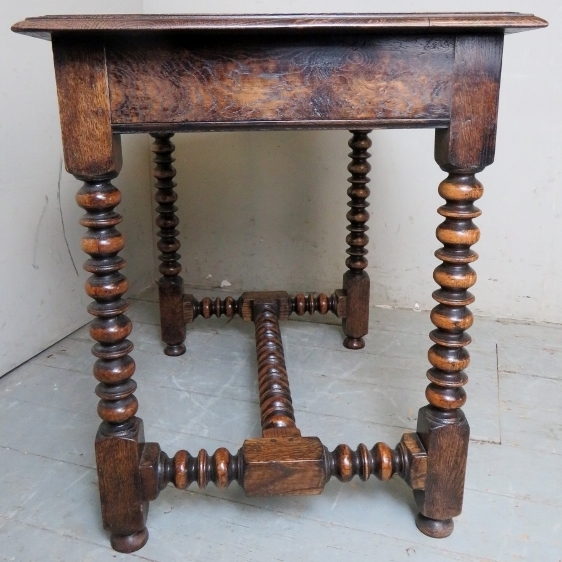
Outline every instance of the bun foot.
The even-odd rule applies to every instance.
[[[346,337],[343,342],[344,347],[355,350],[364,348],[365,344],[364,339],[362,338],[356,338]]]
[[[445,538],[452,534],[454,527],[453,519],[435,520],[427,517],[420,513],[416,517],[416,525],[421,532],[426,535],[433,538]]]
[[[186,351],[186,346],[182,343],[183,344],[171,345],[167,345],[164,350],[164,353],[169,356],[178,356],[183,355]]]
[[[145,526],[144,529],[136,533],[129,535],[118,535],[112,534],[110,540],[112,548],[117,552],[126,553],[132,553],[142,548],[147,543],[149,536],[148,530]]]

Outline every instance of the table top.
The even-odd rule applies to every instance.
[[[177,15],[60,15],[28,18],[13,25],[12,31],[49,40],[53,33],[148,33],[171,31],[184,31],[213,33],[222,32],[317,32],[332,32],[336,30],[385,32],[440,32],[470,30],[494,31],[510,33],[544,27],[548,25],[546,21],[533,15],[510,12],[466,13],[322,14],[216,15],[207,14]]]

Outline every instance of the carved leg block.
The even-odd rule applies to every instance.
[[[430,405],[419,409],[417,431],[427,453],[427,471],[424,490],[414,490],[415,499],[421,515],[417,520],[418,527],[423,533],[436,538],[446,537],[453,532],[453,517],[460,515],[462,508],[465,476],[469,438],[469,425],[462,411],[457,409],[454,419],[448,419],[438,416]]]
[[[165,354],[171,356],[178,356],[184,354],[186,350],[184,342],[186,337],[186,328],[183,311],[183,295],[184,291],[183,280],[179,275],[174,277],[162,277],[158,283],[162,341],[166,342]]]
[[[348,271],[344,274],[343,281],[343,288],[346,293],[347,299],[346,316],[342,321],[342,327],[346,337],[343,345],[349,349],[360,349],[365,346],[363,338],[368,332],[369,312],[370,280],[368,274],[363,271],[356,273]]]
[[[316,495],[322,493],[326,480],[326,475],[324,457],[324,447],[317,437],[291,437],[289,438],[266,438],[246,440],[242,448],[243,466],[243,478],[242,485],[247,496],[296,495]]]
[[[143,488],[139,469],[144,441],[144,436],[142,420],[134,417],[132,427],[122,435],[113,433],[102,423],[97,433],[95,445],[101,501],[103,527],[111,532],[111,545],[116,551],[130,553],[143,547],[148,539],[148,532],[145,526],[148,509],[148,502],[144,501]]]

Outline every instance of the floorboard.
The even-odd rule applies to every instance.
[[[413,521],[415,509],[411,492],[401,480],[342,483],[333,480],[319,497],[247,498],[235,484],[225,491],[166,489],[152,506],[148,522],[151,537],[147,546],[130,557],[113,552],[101,527],[93,439],[98,424],[88,329],[83,327],[0,380],[0,560],[45,561],[147,560],[152,561],[288,561],[295,562],[368,561],[562,561],[562,428],[560,412],[562,393],[562,327],[475,319],[466,411],[472,429],[464,507],[452,537],[436,542],[418,533]],[[366,349],[354,353],[341,348],[341,331],[333,317],[328,323],[292,320],[281,325],[297,419],[304,435],[318,435],[331,450],[342,441],[354,447],[360,442],[386,441],[394,446],[404,431],[415,429],[417,410],[424,402],[426,356],[431,326],[427,312],[374,308]],[[237,319],[199,320],[188,327],[187,354],[176,359],[164,356],[159,338],[158,309],[153,289],[132,303],[140,417],[144,418],[148,440],[159,442],[170,455],[182,447],[195,454],[201,447],[211,451],[224,446],[235,452],[246,437],[260,435],[252,324]]]

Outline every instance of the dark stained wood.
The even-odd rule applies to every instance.
[[[443,412],[428,405],[419,411],[417,430],[427,454],[427,472],[424,489],[414,489],[414,495],[417,506],[423,516],[433,520],[443,521],[443,526],[437,526],[439,533],[443,533],[443,528],[453,531],[452,518],[461,514],[462,508],[467,455],[469,439],[469,427],[462,410],[456,410],[451,419],[447,419]],[[432,526],[418,526],[422,532],[431,531]],[[434,538],[443,538],[441,535]]]
[[[427,454],[423,445],[417,433],[404,433],[398,446],[401,462],[400,475],[407,484],[414,490],[423,490],[426,484],[427,470]]]
[[[435,520],[448,520],[461,513],[469,435],[469,427],[461,408],[467,399],[463,387],[469,379],[464,370],[469,364],[470,359],[465,347],[472,341],[465,330],[472,326],[473,316],[467,306],[475,300],[468,290],[476,281],[476,274],[469,264],[476,260],[478,256],[470,247],[479,240],[479,230],[471,220],[480,215],[480,210],[472,204],[482,195],[482,186],[473,174],[463,175],[452,174],[439,185],[439,192],[447,201],[438,211],[446,220],[437,228],[437,236],[444,246],[435,255],[444,262],[434,271],[434,278],[441,288],[432,294],[439,304],[432,310],[431,319],[437,328],[429,336],[434,343],[427,354],[432,367],[426,374],[430,382],[425,392],[430,406],[421,409],[418,416],[418,431],[428,455],[428,473],[425,491],[417,492],[416,499],[421,514]],[[451,523],[434,526],[422,518],[418,522],[419,530],[443,534],[454,529]]]
[[[329,296],[324,293],[317,294],[313,293],[309,293],[307,294],[298,294],[293,297],[292,302],[292,312],[293,312],[300,316],[304,315],[306,313],[313,315],[316,311],[322,315],[326,314],[330,311],[336,314],[338,301],[335,294]]]
[[[88,229],[81,246],[91,257],[84,266],[92,275],[85,284],[94,320],[89,331],[95,343],[98,412],[102,420],[95,442],[103,520],[115,551],[132,552],[145,545],[147,506],[169,482],[183,490],[193,483],[203,488],[211,482],[224,489],[235,479],[249,495],[319,494],[332,475],[343,482],[375,476],[385,482],[397,474],[412,488],[419,512],[415,523],[423,533],[439,539],[453,532],[453,518],[461,512],[470,427],[464,415],[468,334],[473,318],[469,308],[476,274],[470,265],[478,256],[470,247],[479,240],[479,230],[472,221],[481,213],[473,204],[483,193],[475,174],[493,161],[503,40],[503,33],[546,26],[542,19],[514,13],[428,14],[349,14],[226,16],[57,16],[28,19],[12,27],[17,32],[52,39],[66,168],[85,182],[76,199],[86,212],[80,223]],[[435,254],[442,261],[433,274],[440,288],[432,294],[438,303],[430,315],[436,329],[430,333],[428,404],[419,411],[417,433],[405,433],[394,450],[384,443],[353,448],[341,443],[332,453],[315,437],[302,437],[296,425],[278,322],[292,315],[333,312],[341,319],[347,348],[360,349],[368,327],[369,279],[366,269],[369,128],[436,127],[435,160],[449,175],[438,188],[446,203],[437,211],[445,218],[436,234],[443,246]],[[346,271],[342,287],[329,297],[326,293],[247,292],[235,298],[198,299],[183,294],[175,202],[172,133],[193,130],[226,130],[345,128],[352,129]],[[185,325],[195,319],[237,315],[255,324],[262,431],[262,438],[247,440],[236,455],[221,447],[211,456],[203,449],[195,456],[181,449],[170,460],[157,443],[145,443],[135,392],[130,320],[125,316],[127,280],[121,273],[124,238],[116,228],[122,218],[115,211],[121,193],[110,183],[121,167],[119,132],[153,133],[162,278],[159,282],[162,332],[168,355],[184,353]]]
[[[154,39],[147,48],[146,39],[108,42],[106,46],[113,124],[157,123],[273,121],[391,119],[446,119],[449,112],[453,55],[453,39],[449,36],[364,38],[345,35],[326,38],[246,38],[242,40],[169,39]]]
[[[416,525],[421,532],[433,538],[446,538],[454,531],[454,523],[453,519],[435,520],[427,517],[420,513],[418,513],[416,517]]]
[[[262,438],[271,438],[300,437],[302,432],[296,427],[292,427],[271,427],[266,429],[262,431]]]
[[[218,297],[214,299],[206,297],[198,301],[192,294],[187,294],[183,296],[183,318],[185,323],[192,323],[196,318],[200,316],[207,319],[214,315],[219,318],[224,314],[227,318],[231,318],[239,313],[239,300],[229,296],[222,300]]]
[[[221,300],[219,296],[214,299],[205,297],[199,301],[191,294],[183,294],[183,318],[185,323],[191,323],[199,316],[207,319],[215,315],[218,319],[223,315],[230,319],[241,312],[241,316],[247,320],[251,320],[253,312],[253,297],[247,295],[255,295],[259,293],[254,292],[237,299],[231,296]],[[311,315],[317,312],[324,315],[330,311],[340,318],[345,317],[345,308],[346,298],[341,290],[329,296],[324,293],[310,293],[306,294],[300,293],[291,298],[286,292],[263,292],[264,302],[269,301],[279,304],[279,296],[283,297],[282,314],[286,316],[295,313],[300,316],[306,313]]]
[[[279,320],[287,320],[292,310],[292,300],[286,291],[249,291],[243,293],[239,299],[239,313],[244,321],[253,321],[255,318],[254,314],[256,305],[271,305],[275,306],[276,313]]]
[[[493,162],[494,157],[503,42],[502,34],[472,36],[458,35],[455,40],[455,53],[453,94],[450,112],[451,123],[449,128],[436,131],[435,158],[444,171],[458,171],[477,172]]]
[[[368,151],[372,143],[368,136],[369,130],[353,130],[353,135],[349,142],[352,151],[349,155],[351,160],[347,170],[352,174],[348,181],[351,185],[346,192],[350,198],[348,205],[350,209],[346,216],[350,224],[347,228],[349,232],[346,238],[346,242],[349,246],[346,252],[349,256],[346,260],[346,265],[348,269],[343,278],[343,289],[346,295],[346,312],[342,324],[343,330],[346,335],[343,345],[349,349],[361,349],[365,346],[363,338],[368,332],[370,284],[369,277],[365,270],[368,264],[366,257],[367,251],[366,246],[369,240],[366,232],[369,228],[366,224],[369,218],[367,197],[370,195],[368,174],[371,168],[368,159],[371,155]]]
[[[181,256],[177,253],[180,248],[180,243],[177,237],[179,233],[176,228],[180,222],[175,213],[178,209],[175,205],[177,195],[174,189],[176,185],[174,179],[176,171],[173,165],[174,159],[172,155],[175,148],[170,139],[173,134],[157,133],[152,135],[155,139],[152,145],[152,151],[155,155],[154,159],[155,167],[153,173],[156,181],[155,186],[157,190],[154,200],[158,203],[156,224],[160,229],[157,233],[160,239],[158,243],[160,265],[159,270],[162,276],[158,282],[162,339],[167,344],[164,351],[168,356],[178,356],[184,354],[186,349],[184,342],[186,337],[186,332],[183,308],[183,280],[180,275],[181,267],[179,260]]]
[[[416,500],[422,515],[432,520],[443,520],[442,524],[434,524],[423,518],[418,518],[418,527],[432,536],[440,537],[453,530],[451,518],[461,513],[469,436],[469,427],[461,408],[467,399],[463,387],[469,379],[463,370],[469,365],[469,355],[465,348],[471,340],[465,330],[472,326],[473,316],[467,306],[475,300],[468,290],[476,281],[476,275],[470,264],[479,257],[470,247],[479,240],[479,230],[471,220],[482,214],[473,204],[482,194],[483,188],[473,174],[452,173],[439,185],[439,193],[447,201],[438,211],[446,220],[437,228],[437,236],[444,246],[435,255],[444,262],[435,269],[434,278],[441,288],[432,295],[439,303],[431,312],[431,319],[437,328],[430,335],[434,344],[427,354],[432,367],[427,374],[430,381],[426,391],[426,396],[430,405],[420,411],[418,418],[418,431],[428,455],[428,473],[425,490],[416,492]],[[496,109],[495,102],[488,110],[493,121]],[[482,152],[487,149],[486,142],[480,142]],[[467,152],[463,146],[459,146],[461,154]],[[474,139],[468,134],[467,139]]]
[[[247,130],[256,131],[283,130],[347,130],[360,127],[384,129],[446,128],[449,123],[448,115],[447,118],[415,119],[390,119],[374,118],[357,120],[353,119],[341,120],[312,119],[276,121],[272,120],[262,121],[258,120],[230,122],[226,121],[216,122],[208,122],[200,121],[196,122],[166,123],[138,123],[112,124],[112,130],[117,133],[162,132],[217,132]]]
[[[200,450],[197,456],[193,456],[186,450],[179,450],[171,460],[166,456],[161,457],[161,464],[154,472],[154,477],[159,479],[163,488],[171,481],[177,489],[185,489],[195,481],[200,488],[204,488],[212,481],[218,488],[226,488],[234,479],[241,483],[243,476],[243,468],[241,451],[232,456],[226,448],[218,448],[210,458],[206,450]]]
[[[313,495],[320,494],[323,490],[326,480],[324,465],[324,449],[319,439],[315,437],[294,437],[289,438],[266,438],[246,440],[242,448],[243,462],[244,466],[243,487],[247,496],[293,495]]]
[[[147,33],[159,33],[165,31],[187,31],[217,34],[223,32],[255,33],[264,32],[305,32],[328,33],[344,29],[358,31],[422,31],[426,33],[463,29],[476,31],[483,29],[510,32],[524,31],[548,26],[546,21],[532,15],[509,12],[486,12],[479,13],[355,14],[317,14],[217,15],[206,14],[184,15],[82,15],[48,16],[28,18],[12,26],[12,31],[46,39],[53,33],[80,32]]]
[[[346,337],[343,342],[344,347],[354,350],[361,349],[365,346],[363,337],[368,333],[370,282],[368,274],[364,271],[354,273],[348,270],[343,277],[343,289],[346,295],[346,310],[342,322],[342,327]]]
[[[132,552],[142,548],[148,539],[148,531],[145,526],[149,503],[145,499],[140,470],[142,450],[139,446],[144,442],[143,421],[134,417],[127,431],[121,434],[106,423],[101,425],[96,436],[95,447],[103,526],[111,532],[111,546],[119,552]]]
[[[436,132],[435,161],[450,175],[439,185],[439,193],[446,201],[437,211],[446,219],[437,228],[436,236],[443,245],[435,254],[443,263],[435,269],[434,278],[440,287],[432,296],[439,304],[431,311],[431,319],[436,328],[430,335],[433,345],[427,354],[432,367],[426,374],[430,382],[425,392],[429,405],[419,410],[417,430],[428,456],[426,488],[415,491],[416,502],[421,514],[416,521],[419,529],[430,536],[440,539],[453,531],[453,518],[461,513],[469,438],[469,426],[461,408],[467,399],[463,386],[469,381],[465,371],[471,361],[465,347],[472,341],[466,330],[472,325],[473,316],[468,307],[475,299],[468,290],[476,281],[476,273],[469,265],[479,257],[470,247],[479,240],[480,232],[472,220],[482,213],[473,203],[482,196],[483,187],[474,174],[493,161],[503,38],[499,36],[480,35],[472,37],[460,35],[456,37],[454,91],[451,112],[451,123],[448,130]]]
[[[65,165],[68,172],[76,176],[94,178],[113,177],[119,173],[122,163],[121,147],[119,135],[113,134],[111,129],[109,93],[104,46],[100,40],[76,41],[71,38],[63,40],[54,39],[52,44],[54,57]]]
[[[386,443],[376,443],[370,451],[363,443],[354,451],[346,444],[339,445],[332,453],[315,437],[302,437],[298,434],[291,434],[290,428],[274,428],[279,433],[245,441],[241,449],[234,455],[224,448],[220,448],[211,456],[203,449],[195,457],[185,450],[179,450],[171,460],[156,443],[144,443],[140,467],[142,491],[146,499],[154,500],[169,483],[180,489],[187,489],[192,482],[204,489],[211,481],[219,488],[225,488],[235,479],[250,496],[319,494],[326,483],[333,476],[344,482],[350,482],[356,474],[364,482],[372,475],[383,481],[389,481],[396,473],[415,489],[424,489],[428,457],[416,433],[406,433],[393,451]]]
[[[368,480],[371,475],[375,475],[379,480],[388,481],[396,474],[415,490],[424,488],[427,469],[427,456],[423,446],[417,434],[406,433],[394,450],[384,443],[376,443],[370,451],[363,443],[354,451],[347,445],[340,445],[332,452],[325,450],[325,458],[327,474],[327,481],[333,476],[343,482],[350,482],[357,474],[363,482]]]
[[[339,318],[345,318],[347,313],[347,298],[345,290],[341,289],[337,289],[334,293],[334,314]],[[344,279],[343,283],[346,283],[344,274]]]
[[[146,501],[154,501],[158,496],[160,492],[169,482],[170,478],[166,471],[166,463],[170,464],[170,460],[167,456],[161,449],[159,443],[144,443],[142,447],[142,454],[139,463],[139,470],[143,499]]]
[[[148,538],[145,522],[148,509],[142,491],[139,469],[141,451],[139,447],[144,441],[142,421],[134,416],[139,405],[134,395],[136,384],[132,377],[135,371],[135,361],[129,356],[134,346],[127,338],[132,330],[132,323],[124,313],[130,306],[123,298],[129,283],[120,271],[126,263],[118,254],[124,245],[124,237],[115,227],[123,220],[114,210],[121,200],[120,192],[109,179],[85,181],[76,197],[78,203],[86,212],[79,222],[88,229],[82,240],[82,249],[92,257],[84,263],[84,268],[92,274],[86,282],[86,293],[95,300],[87,308],[95,317],[90,326],[90,336],[97,341],[92,350],[97,359],[92,372],[99,382],[95,392],[99,396],[98,413],[102,421],[96,437],[96,459],[98,471],[103,523],[105,528],[111,531],[111,542],[114,549],[123,552],[131,552],[143,546]],[[108,170],[102,171],[102,175],[109,174]]]
[[[253,316],[255,325],[255,334],[258,371],[258,384],[262,431],[277,428],[288,428],[296,432],[295,416],[292,401],[278,317],[276,303],[261,304],[254,304]]]

